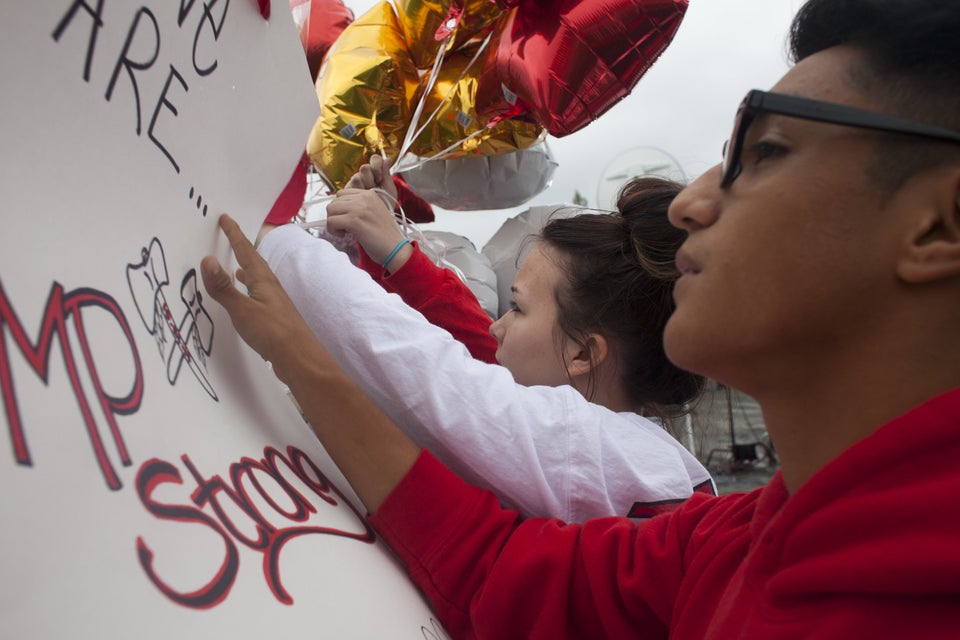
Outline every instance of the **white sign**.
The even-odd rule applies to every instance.
[[[297,163],[318,110],[305,59],[286,0],[274,1],[271,20],[262,19],[255,0],[46,0],[0,3],[0,155],[0,207],[0,484],[2,495],[0,610],[4,638],[261,638],[293,635],[326,638],[444,638],[425,603],[363,518],[363,508],[263,362],[239,340],[222,308],[206,299],[198,275],[199,260],[210,252],[227,261],[229,249],[216,224],[220,211],[230,212],[252,235]]]

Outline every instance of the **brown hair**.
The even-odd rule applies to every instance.
[[[559,252],[565,279],[556,293],[559,310],[559,330],[585,348],[588,333],[601,333],[611,342],[611,351],[618,356],[625,389],[634,405],[664,421],[681,414],[683,404],[692,402],[703,388],[704,378],[679,369],[668,360],[663,345],[664,327],[674,309],[672,287],[679,274],[674,263],[675,253],[686,237],[685,232],[672,226],[667,219],[667,208],[683,187],[678,183],[657,177],[640,177],[630,181],[620,190],[615,213],[585,213],[572,217],[551,219],[537,237]],[[595,384],[591,374],[585,397],[591,398]]]

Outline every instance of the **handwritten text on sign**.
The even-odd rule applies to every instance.
[[[147,131],[148,138],[167,158],[176,172],[180,172],[180,166],[170,151],[156,135],[159,116],[176,117],[178,113],[176,102],[179,92],[188,93],[189,86],[182,73],[171,63],[157,70],[152,69],[157,65],[161,50],[161,28],[151,8],[143,6],[137,10],[127,31],[123,47],[116,55],[113,71],[107,83],[104,98],[110,101],[122,77],[128,81],[135,100],[136,134],[141,136],[143,119],[138,74],[164,72],[166,76],[161,93],[152,101],[153,107]],[[202,60],[200,52],[204,43],[215,42],[220,38],[231,0],[216,0],[201,3],[194,12],[195,0],[181,0],[175,26],[182,29],[189,18],[193,18],[195,32],[191,57],[194,71],[200,79],[216,71],[219,62],[214,58]],[[68,28],[88,29],[89,33],[82,78],[89,83],[99,30],[105,27],[103,18],[104,0],[98,0],[95,7],[82,0],[75,0],[52,33],[53,39],[58,42]]]
[[[114,593],[141,589],[178,610],[205,610],[205,622],[221,610],[263,595],[292,613],[296,589],[310,583],[296,564],[282,562],[299,540],[339,540],[358,549],[355,565],[377,572],[379,582],[393,586],[381,597],[366,587],[369,600],[382,606],[400,602],[395,615],[425,621],[430,613],[378,544],[339,476],[261,362],[240,353],[222,310],[206,305],[194,264],[218,238],[205,194],[251,222],[262,218],[302,150],[310,122],[299,114],[299,133],[268,122],[262,130],[246,128],[263,105],[247,106],[263,93],[297,111],[270,67],[286,55],[249,0],[184,0],[143,4],[114,0],[65,1],[0,7],[1,81],[22,102],[1,126],[9,170],[0,182],[7,209],[7,231],[0,239],[0,398],[8,441],[0,476],[19,487],[7,515],[24,523],[2,535],[5,568],[19,577],[0,589],[0,609],[13,630],[58,623],[54,618],[31,614],[15,603],[53,600],[87,603],[62,610],[63,628],[80,635],[90,628],[70,621],[97,620]],[[39,241],[30,235],[43,227],[26,219],[30,200],[38,192],[71,205]],[[128,601],[129,615],[156,621],[172,614],[147,597]],[[237,61],[259,47],[265,59],[251,84]],[[63,188],[39,169],[52,150],[62,160]],[[39,542],[59,528],[84,552]],[[87,575],[87,562],[108,574],[136,572],[115,585],[98,575]],[[69,518],[59,522],[50,504],[80,506]],[[307,575],[325,593],[342,579]],[[288,412],[259,403],[272,393]],[[253,178],[271,173],[272,188],[257,187]],[[255,598],[259,616],[277,615]],[[237,157],[243,148],[258,150],[255,158]],[[252,556],[258,569],[243,571],[244,561]],[[57,559],[39,567],[32,557]],[[300,47],[290,24],[290,47]],[[102,538],[113,540],[113,546],[90,544]],[[216,157],[238,162],[216,167]],[[288,150],[271,151],[270,140]],[[18,54],[30,64],[13,64]]]

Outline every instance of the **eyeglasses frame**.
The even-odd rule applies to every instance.
[[[754,89],[748,92],[738,109],[731,137],[724,146],[720,188],[727,188],[736,180],[742,169],[740,158],[746,133],[756,116],[762,113],[769,113],[833,124],[930,138],[960,144],[960,132],[921,123],[882,113],[824,101]]]

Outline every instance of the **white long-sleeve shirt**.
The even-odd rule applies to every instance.
[[[697,486],[713,484],[708,473],[695,457],[655,422],[630,412],[615,412],[585,399],[574,387],[524,386],[516,383],[506,368],[473,360],[466,348],[446,331],[429,323],[420,313],[386,291],[333,246],[290,224],[271,231],[262,241],[259,249],[314,333],[345,371],[402,430],[469,482],[492,490],[505,504],[528,516],[549,516],[572,522],[610,515],[627,515],[637,503],[661,503],[688,498]]]

